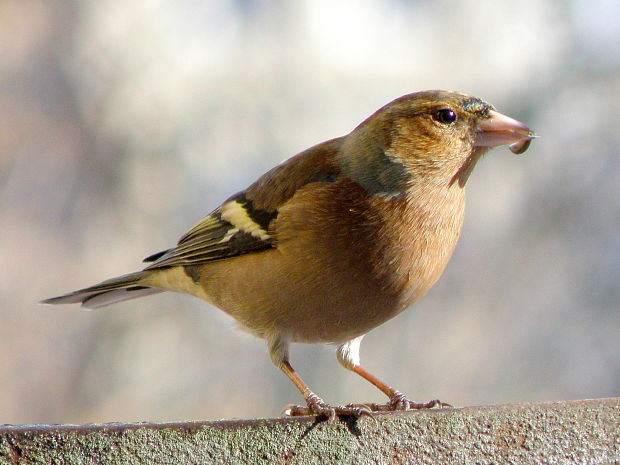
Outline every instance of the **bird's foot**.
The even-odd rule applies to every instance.
[[[430,409],[436,407],[441,408],[448,407],[452,407],[452,405],[441,401],[437,399],[435,399],[425,403],[417,403],[408,399],[404,394],[398,391],[395,391],[388,403],[384,404],[369,403],[365,404],[372,412],[383,411],[390,411],[413,410]]]
[[[398,391],[394,391],[396,392],[390,397],[388,404],[394,410],[411,410],[430,409],[436,407],[442,408],[447,407],[452,407],[452,405],[443,402],[437,399],[431,400],[425,403],[417,403],[410,400],[402,393]]]
[[[315,394],[312,393],[306,397],[307,406],[288,405],[285,409],[283,414],[290,416],[316,415],[326,417],[328,421],[335,421],[337,416],[351,417],[358,418],[362,416],[367,416],[372,417],[372,409],[367,404],[349,404],[345,406],[331,406],[325,402]]]

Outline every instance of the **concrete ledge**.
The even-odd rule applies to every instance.
[[[157,424],[46,425],[0,427],[0,464],[205,464],[209,463],[252,464],[478,464],[620,464],[620,398],[535,404],[525,404],[376,414],[376,422],[366,417],[357,421],[317,422],[313,417]]]

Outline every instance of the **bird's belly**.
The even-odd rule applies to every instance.
[[[297,256],[291,257],[274,250],[234,258],[235,266],[231,268],[232,260],[213,263],[207,268],[201,282],[209,301],[232,316],[246,329],[260,337],[268,337],[274,334],[286,334],[292,341],[314,343],[319,342],[336,343],[343,342],[364,334],[398,314],[426,291],[427,287],[414,282],[408,283],[397,290],[384,288],[363,265],[322,262]]]

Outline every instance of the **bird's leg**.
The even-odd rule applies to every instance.
[[[284,413],[291,416],[312,415],[326,416],[329,421],[334,421],[337,415],[359,417],[363,415],[370,415],[369,409],[351,406],[331,406],[324,401],[317,395],[311,391],[307,384],[300,377],[288,361],[288,340],[281,337],[270,339],[269,344],[270,355],[274,364],[279,367],[295,385],[303,396],[307,403],[306,407],[302,406],[290,405],[285,408]]]
[[[417,403],[408,399],[404,394],[383,382],[360,366],[358,365],[349,369],[361,376],[379,389],[389,397],[389,402],[386,404],[368,404],[372,411],[378,411],[401,410],[418,409],[429,409],[435,407],[451,407],[451,405],[435,399],[425,403]]]
[[[359,348],[363,335],[340,345],[337,350],[337,356],[340,363],[346,368],[358,374],[375,386],[388,396],[389,400],[387,404],[365,403],[372,411],[386,411],[397,410],[420,409],[427,409],[435,407],[451,407],[451,405],[435,399],[425,403],[417,403],[410,400],[402,393],[380,380],[360,366]]]

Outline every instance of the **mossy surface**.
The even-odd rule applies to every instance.
[[[118,464],[331,464],[485,464],[504,463],[527,464],[620,463],[620,398],[597,400],[465,408],[378,414],[375,419],[342,420],[332,423],[318,422],[311,418],[291,418],[158,424],[132,424],[0,426],[0,464],[54,464],[73,465]]]

